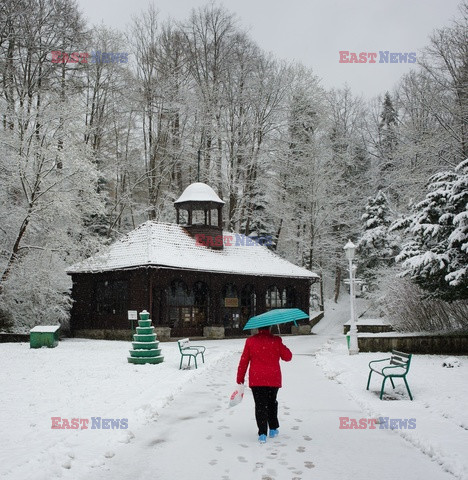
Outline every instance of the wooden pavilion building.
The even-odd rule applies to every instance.
[[[102,338],[127,338],[130,331],[129,310],[148,310],[160,337],[203,336],[219,338],[244,334],[242,328],[250,317],[274,308],[296,307],[308,312],[311,283],[318,281],[318,276],[279,257],[257,241],[239,234],[222,232],[222,210],[224,203],[210,187],[202,182],[189,185],[174,204],[177,211],[177,224],[162,223],[151,221],[145,222],[103,251],[67,269],[73,280],[72,296],[74,300],[70,323],[72,335]],[[283,333],[291,332],[291,324],[281,328]],[[301,328],[308,333],[311,329]]]

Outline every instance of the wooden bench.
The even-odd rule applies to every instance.
[[[409,370],[412,356],[413,355],[393,350],[391,357],[378,360],[370,361],[369,366],[370,370],[367,385],[367,389],[368,391],[372,373],[374,372],[384,377],[382,383],[380,395],[380,399],[382,399],[385,383],[389,378],[394,389],[395,386],[392,378],[403,378],[405,384],[410,398],[412,401],[413,399],[411,392],[406,379],[406,376]],[[379,363],[381,362],[388,362],[386,363]]]
[[[189,361],[188,362],[188,367],[190,367],[192,357],[195,363],[195,367],[197,368],[197,356],[200,355],[204,364],[204,353],[206,349],[204,346],[191,345],[188,337],[184,339],[178,340],[178,344],[181,355],[181,359],[179,368],[181,370],[184,357],[188,357]]]

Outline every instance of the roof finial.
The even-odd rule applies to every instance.
[[[198,160],[197,177],[197,182],[200,182],[200,163],[201,155],[201,151],[199,148],[198,153]]]

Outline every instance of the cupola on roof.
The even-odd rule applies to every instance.
[[[189,185],[184,191],[181,195],[174,203],[176,205],[183,206],[180,204],[184,204],[187,202],[208,202],[215,203],[219,205],[224,205],[225,202],[221,200],[212,188],[206,184],[201,182],[196,182]]]

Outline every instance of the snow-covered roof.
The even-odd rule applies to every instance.
[[[59,328],[60,330],[60,325],[56,325],[58,326],[36,326],[31,329],[30,332],[32,332],[37,333],[35,332],[44,333],[55,333]]]
[[[66,273],[98,272],[134,268],[145,266],[157,266],[180,269],[206,271],[220,273],[230,273],[263,276],[270,276],[302,278],[317,278],[317,275],[304,268],[297,266],[275,254],[266,248],[242,235],[224,232],[225,244],[223,250],[215,250],[205,246],[196,244],[196,240],[187,233],[180,225],[147,221],[114,243],[104,251],[70,267]]]
[[[219,197],[211,187],[204,183],[197,182],[189,185],[184,191],[181,195],[174,203],[179,204],[185,202],[195,201],[200,202],[214,202],[220,204],[226,203],[219,198]]]

